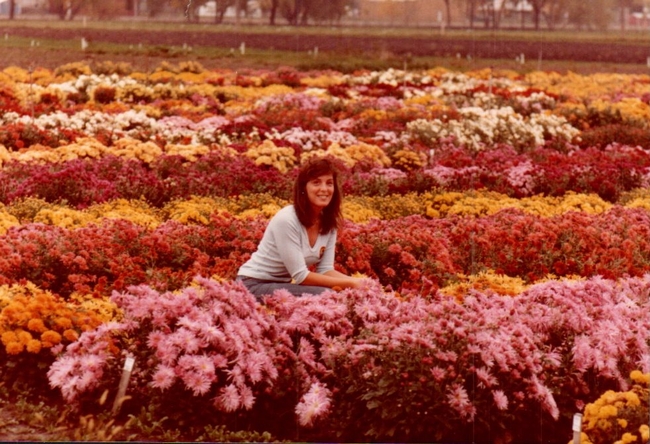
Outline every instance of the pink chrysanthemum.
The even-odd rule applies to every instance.
[[[211,384],[211,379],[206,375],[202,373],[193,371],[184,372],[181,377],[187,388],[191,390],[195,396],[201,395],[206,393],[209,391]]]
[[[331,403],[329,390],[319,383],[314,383],[295,408],[299,423],[303,426],[311,426],[316,419],[328,413]]]
[[[460,416],[470,420],[474,417],[476,410],[469,399],[469,397],[464,387],[458,384],[453,384],[451,388],[448,391],[447,400],[451,408],[461,415]]]
[[[507,397],[504,393],[504,392],[500,390],[495,390],[497,391],[493,391],[493,396],[496,407],[501,410],[507,410],[508,406],[508,401]]]
[[[151,384],[152,386],[161,390],[164,390],[170,387],[174,382],[176,378],[175,372],[173,368],[166,365],[161,364],[157,368],[153,375]]]
[[[236,410],[240,407],[241,403],[241,398],[236,386],[231,384],[222,389],[221,395],[217,398],[216,403],[220,408],[227,412],[231,412]]]

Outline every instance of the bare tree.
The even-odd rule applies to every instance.
[[[478,0],[467,0],[466,9],[466,14],[469,19],[470,27],[470,28],[474,29],[474,22],[476,18],[476,14],[477,4]]]
[[[583,28],[603,30],[609,26],[611,19],[611,12],[614,0],[591,0],[588,4],[580,0],[570,0],[567,4],[567,13],[569,21],[579,29]]]
[[[451,26],[451,17],[450,0],[444,0],[446,13],[446,24],[448,27]]]
[[[270,25],[275,25],[275,21],[278,8],[279,4],[279,0],[271,0],[270,3],[270,17],[269,21]]]
[[[261,0],[260,7],[269,17],[269,25],[276,25],[278,15],[285,19],[289,24],[296,25],[307,25],[310,19],[319,23],[326,22],[332,23],[341,19],[346,12],[348,6],[351,6],[353,0]]]
[[[223,22],[224,16],[228,8],[235,5],[236,0],[215,0],[215,23],[219,24]]]
[[[533,18],[534,26],[535,30],[539,30],[540,24],[540,20],[542,15],[542,11],[546,3],[546,0],[529,0],[532,6]]]
[[[306,11],[309,16],[318,23],[328,22],[331,24],[340,20],[346,12],[346,8],[349,4],[349,0],[310,0],[309,9]]]
[[[51,12],[59,16],[60,20],[72,20],[80,11],[85,4],[85,0],[50,0],[49,7]]]
[[[634,2],[633,0],[618,0],[619,13],[620,27],[623,32],[626,28],[626,24],[627,16],[626,11],[633,6]]]

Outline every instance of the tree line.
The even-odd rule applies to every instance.
[[[645,6],[650,0],[414,0],[410,2],[400,2],[406,9],[419,2],[421,7],[443,6],[444,18],[438,18],[448,26],[499,29],[504,27],[539,28],[554,29],[565,27],[603,30],[617,23],[619,28],[624,30],[630,26],[632,13],[642,14],[641,25],[650,25],[650,9]],[[166,12],[182,13],[188,21],[197,21],[206,17],[199,17],[200,8],[210,5],[214,24],[223,23],[228,11],[233,11],[236,20],[249,18],[255,10],[269,25],[286,24],[298,26],[313,24],[340,24],[343,18],[354,19],[363,24],[362,8],[379,7],[380,2],[367,2],[363,0],[49,0],[49,12],[56,14],[63,20],[72,19],[80,13],[104,16],[128,14],[153,17]],[[9,18],[13,20],[16,10],[16,0],[9,0]],[[648,18],[644,17],[647,8]]]

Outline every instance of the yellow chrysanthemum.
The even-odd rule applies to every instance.
[[[643,442],[647,442],[650,438],[650,428],[648,425],[644,424],[639,427],[639,431],[641,435],[641,438]]]
[[[618,442],[621,444],[628,444],[632,443],[637,442],[637,436],[634,435],[628,432],[626,432]]]
[[[288,147],[278,147],[271,139],[267,139],[259,145],[248,149],[244,155],[254,161],[256,165],[260,166],[263,165],[274,167],[283,173],[287,173],[289,169],[295,165],[296,161],[295,153],[293,149]]]
[[[453,297],[460,301],[473,289],[480,291],[491,291],[497,294],[505,296],[515,296],[520,294],[528,287],[521,278],[497,274],[493,270],[489,270],[475,275],[466,276],[462,275],[457,276],[460,282],[441,288],[440,292]]]
[[[0,209],[0,235],[6,234],[7,230],[12,227],[20,225],[19,221],[16,217],[9,213],[4,209]]]
[[[645,385],[649,385],[650,383],[650,373],[644,374],[641,371],[637,370],[633,370],[630,374],[630,378],[634,381],[639,384]]]
[[[393,156],[393,163],[394,167],[407,171],[410,171],[421,168],[426,165],[427,160],[426,156],[422,153],[406,149],[402,149],[397,151]]]

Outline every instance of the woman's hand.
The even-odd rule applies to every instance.
[[[363,279],[353,277],[349,277],[348,280],[348,284],[346,288],[358,289],[362,287],[363,285]]]
[[[347,288],[356,289],[361,288],[363,284],[363,279],[351,277],[334,270],[331,270],[322,274],[310,272],[305,280],[300,284],[305,285],[311,285],[322,286],[334,289],[343,289]]]

